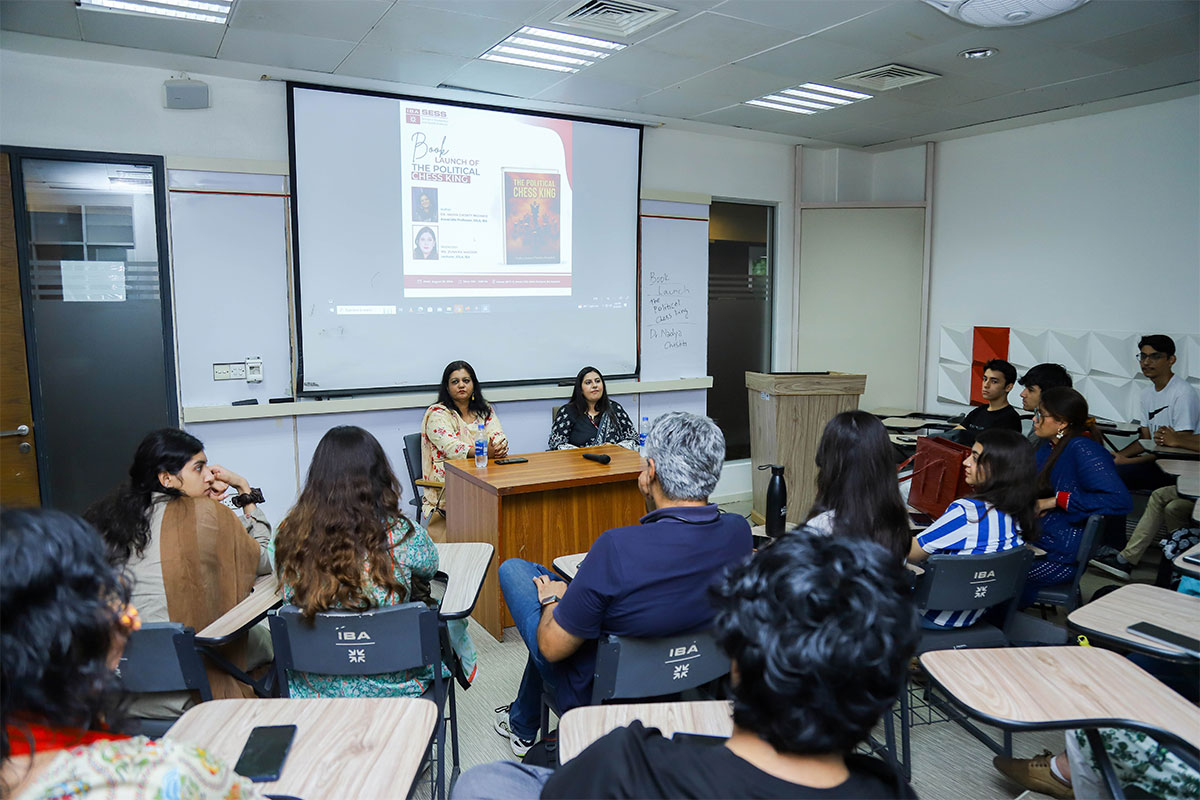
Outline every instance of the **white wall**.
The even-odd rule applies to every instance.
[[[934,195],[927,394],[928,408],[936,407],[939,331],[942,325],[989,325],[1056,330],[1197,331],[1200,314],[1200,99],[1193,97],[946,142],[938,146]],[[1128,367],[1132,376],[1137,370],[1131,354]]]

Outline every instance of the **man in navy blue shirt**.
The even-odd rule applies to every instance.
[[[647,436],[647,460],[638,480],[648,511],[639,524],[608,530],[596,540],[569,586],[543,566],[519,559],[508,559],[499,568],[501,591],[530,654],[515,702],[497,710],[496,731],[508,737],[514,754],[522,757],[534,743],[540,722],[540,701],[544,683],[554,688],[560,713],[590,702],[598,637],[605,635],[661,637],[710,627],[714,612],[706,593],[727,567],[742,562],[753,550],[749,523],[738,515],[723,515],[707,500],[719,478],[725,455],[724,435],[710,418],[676,411],[656,419]]]

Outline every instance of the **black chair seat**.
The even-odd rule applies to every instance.
[[[923,630],[917,649],[917,655],[937,650],[963,648],[995,648],[1008,646],[1009,641],[1004,632],[992,625],[980,621],[971,626],[963,628],[951,628],[943,631]]]

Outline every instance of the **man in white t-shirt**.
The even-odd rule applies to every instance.
[[[1159,427],[1169,427],[1179,434],[1194,433],[1200,426],[1200,394],[1181,377],[1174,374],[1172,368],[1176,361],[1176,347],[1171,337],[1161,334],[1145,335],[1140,340],[1138,357],[1142,373],[1154,384],[1142,392],[1139,398],[1139,439],[1150,439]],[[1156,457],[1146,452],[1136,440],[1114,455],[1118,473],[1129,489],[1155,489],[1175,482],[1175,477],[1164,473],[1154,462]]]

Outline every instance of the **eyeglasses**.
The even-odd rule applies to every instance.
[[[1143,353],[1139,352],[1136,356],[1136,359],[1140,362],[1145,362],[1149,361],[1154,362],[1160,361],[1168,357],[1167,354],[1161,352]]]
[[[1040,422],[1044,420],[1046,416],[1041,409],[1038,409],[1034,412],[1033,417],[1035,421]]]

